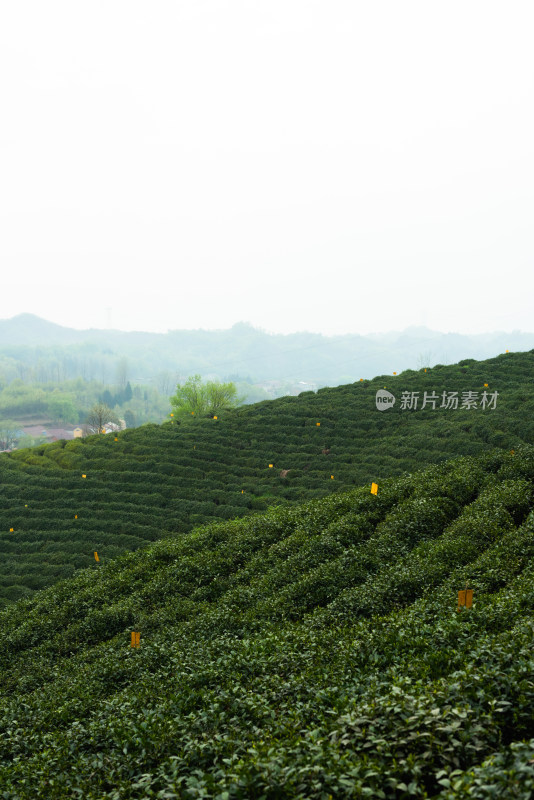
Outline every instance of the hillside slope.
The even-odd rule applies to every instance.
[[[512,450],[521,444],[534,442],[533,352],[504,355],[485,362],[466,361],[458,365],[402,374],[248,406],[219,415],[219,419],[189,419],[179,424],[149,425],[113,436],[92,437],[17,452],[0,457],[0,597],[6,604],[94,562],[94,550],[105,560],[155,540],[213,520],[230,519],[262,510],[273,504],[291,504],[403,473],[456,456],[481,453],[497,446]],[[465,409],[439,408],[439,398],[452,391],[463,392],[478,392],[478,408]],[[384,412],[376,410],[375,395],[384,386],[398,398],[393,408]],[[402,410],[402,392],[419,392],[419,408]],[[482,392],[498,392],[496,409],[480,408]],[[425,391],[438,397],[436,408],[421,408]]]
[[[366,487],[240,520],[211,525],[89,569],[5,610],[0,616],[0,786],[5,800],[80,797],[90,800],[138,798],[388,798],[529,798],[534,788],[534,572],[534,446],[524,446],[513,454],[498,451],[433,466],[424,472],[381,481],[376,497]],[[457,591],[468,583],[474,592],[474,607],[457,611]],[[140,632],[140,649],[130,648],[130,631]]]

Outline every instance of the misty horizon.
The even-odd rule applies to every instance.
[[[317,0],[180,4],[164,1],[149,10],[142,2],[93,3],[90,11],[64,0],[44,4],[31,0],[6,6],[0,28],[0,64],[3,124],[0,133],[0,262],[2,266],[1,318],[27,311],[77,329],[154,330],[227,329],[241,319],[264,331],[316,331],[328,336],[404,329],[412,325],[473,334],[494,330],[530,330],[534,295],[534,154],[533,57],[531,43],[534,8],[524,1],[507,6],[452,1],[445,7],[417,0],[371,4]]]
[[[376,330],[366,332],[350,331],[344,334],[329,334],[319,330],[296,330],[288,332],[277,330],[268,330],[243,319],[238,320],[226,327],[213,328],[204,326],[189,328],[169,328],[165,330],[152,330],[137,328],[129,329],[103,326],[81,327],[74,325],[65,325],[47,317],[23,311],[10,317],[0,318],[0,323],[21,320],[37,319],[50,325],[77,331],[81,333],[95,331],[121,333],[141,333],[166,335],[166,333],[203,331],[215,333],[220,332],[227,332],[240,326],[246,327],[270,336],[289,336],[297,334],[303,334],[318,335],[327,338],[333,338],[345,336],[357,336],[366,337],[394,335],[417,330],[444,335],[473,336],[519,334],[530,335],[533,331],[518,328],[511,330],[497,329],[474,333],[458,330],[443,331],[425,325],[411,324],[403,328]]]

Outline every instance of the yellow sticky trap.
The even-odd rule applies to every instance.
[[[174,415],[175,414],[171,413],[170,416],[173,417]]]
[[[488,388],[486,387],[488,387],[488,383],[484,383],[484,387]]]
[[[510,452],[511,455],[512,453],[512,455],[516,452],[512,449]]]
[[[425,374],[427,371],[426,367],[424,370]]]
[[[371,485],[371,493],[377,496],[378,486],[377,484],[373,482]]]
[[[244,492],[244,490],[241,490],[242,495]]]
[[[331,475],[330,478],[333,479],[334,479],[334,475]]]
[[[320,426],[322,424],[320,422],[316,422],[316,426]]]
[[[360,382],[363,382],[363,379],[360,379]]]
[[[192,411],[191,414],[194,415],[194,411]]]
[[[10,532],[14,532],[14,528],[10,528]]]
[[[134,648],[139,648],[140,646],[140,632],[131,631],[131,647]]]
[[[394,370],[393,375],[397,375],[397,371],[396,373]]]
[[[214,416],[213,419],[216,420],[219,418],[216,416]]]
[[[269,464],[269,466],[268,464],[269,468],[273,468],[273,464]]]
[[[115,437],[114,440],[116,443],[118,441],[118,437]]]
[[[505,350],[506,353],[510,353],[509,352],[508,348],[507,350]]]
[[[86,479],[84,478],[86,478],[86,474],[82,474],[82,478]]]
[[[461,607],[471,608],[473,600],[473,589],[466,589],[458,591],[458,606],[457,610],[459,611]]]
[[[25,504],[25,508],[29,507],[28,506],[28,504]]]
[[[100,560],[97,552],[95,550],[94,553],[94,557],[96,562],[99,562]]]
[[[74,516],[74,519],[77,519],[78,517],[78,516],[76,513]]]

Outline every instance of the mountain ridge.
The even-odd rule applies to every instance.
[[[470,335],[443,333],[420,327],[407,328],[403,331],[369,335],[351,334],[330,337],[311,333],[271,334],[252,327],[249,323],[238,323],[226,330],[170,330],[167,334],[93,329],[81,331],[57,325],[28,314],[0,321],[0,354],[22,358],[26,366],[48,359],[58,362],[58,347],[64,347],[65,377],[77,377],[67,371],[79,369],[75,356],[83,357],[86,370],[88,358],[106,365],[108,370],[115,368],[119,359],[128,358],[132,380],[152,380],[165,369],[183,376],[198,373],[208,377],[227,378],[231,376],[249,377],[252,383],[271,380],[302,379],[317,385],[334,385],[377,374],[456,361],[462,358],[484,359],[505,351],[524,351],[534,347],[534,333],[493,333]]]

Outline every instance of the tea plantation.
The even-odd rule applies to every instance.
[[[461,457],[413,474],[381,480],[376,496],[365,486],[298,505],[281,506],[236,521],[222,521],[169,537],[135,552],[102,562],[9,607],[0,614],[0,796],[6,800],[193,798],[227,799],[428,798],[454,799],[531,798],[534,791],[534,446],[524,444],[511,453],[497,449],[477,457]],[[457,609],[458,592],[467,585],[473,590],[473,606]],[[82,445],[109,455],[108,476],[115,464],[110,442]],[[131,631],[140,633],[140,648],[130,647]]]
[[[509,450],[534,441],[534,399],[532,395],[534,352],[505,354],[483,362],[468,360],[456,365],[403,373],[244,407],[221,414],[218,419],[190,419],[132,429],[117,435],[97,436],[0,455],[0,603],[4,606],[94,563],[95,550],[102,564],[115,556],[214,520],[227,520],[264,510],[271,505],[289,505],[404,473],[459,455],[474,455],[499,447]],[[374,395],[385,386],[397,397],[394,407],[384,413],[377,410]],[[440,407],[442,394],[457,391],[461,400],[457,409]],[[402,392],[418,393],[418,409],[402,408]],[[463,392],[478,392],[477,408],[461,409]],[[496,408],[481,407],[482,394],[498,392]],[[439,399],[422,409],[425,392]]]

